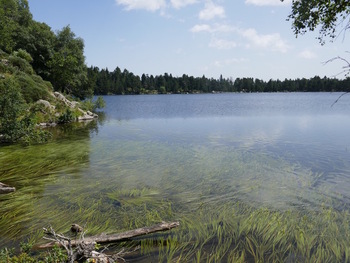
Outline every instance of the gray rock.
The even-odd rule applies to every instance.
[[[54,92],[55,97],[59,100],[65,103],[65,105],[69,106],[71,108],[75,108],[79,103],[80,102],[72,101],[68,100],[64,95],[58,92]]]
[[[51,105],[50,102],[49,102],[45,100],[39,99],[41,100],[39,100],[35,103],[40,104],[41,104],[45,106],[47,108],[52,109],[50,110],[55,110],[55,106]]]
[[[94,117],[87,114],[84,115],[77,118],[79,119],[77,120],[82,121],[93,120],[94,118]]]
[[[88,113],[86,114],[95,118],[99,117],[98,116],[98,115],[90,111],[85,112]]]

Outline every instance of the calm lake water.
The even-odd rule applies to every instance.
[[[301,215],[309,215],[327,209],[341,213],[350,212],[350,95],[345,95],[332,106],[341,93],[276,93],[272,94],[219,94],[171,95],[104,96],[107,105],[99,121],[82,127],[64,126],[53,131],[59,138],[50,144],[28,147],[10,146],[0,147],[0,180],[18,187],[17,193],[0,197],[0,247],[16,244],[20,240],[26,240],[29,235],[40,237],[41,227],[52,225],[61,232],[67,232],[71,223],[76,222],[86,226],[90,234],[105,232],[116,232],[159,222],[178,220],[189,228],[193,222],[207,224],[214,221],[221,225],[230,221],[233,216],[221,216],[239,203],[251,209],[265,208],[272,212],[285,213],[292,211]],[[188,258],[199,257],[195,251]],[[227,260],[229,253],[222,252]],[[210,248],[200,248],[206,251]]]
[[[227,94],[140,96],[116,96],[104,97],[107,103],[106,114],[106,121],[92,141],[128,140],[151,143],[169,148],[182,147],[191,154],[192,162],[196,164],[205,152],[205,161],[199,165],[215,173],[215,169],[228,170],[232,169],[229,154],[234,153],[242,157],[256,154],[272,160],[278,160],[295,169],[289,176],[296,176],[292,196],[284,196],[284,187],[293,187],[283,183],[284,178],[279,178],[280,167],[261,167],[257,174],[245,176],[260,180],[259,194],[250,197],[252,202],[262,202],[270,206],[287,207],[291,205],[310,205],[317,207],[325,195],[341,199],[339,206],[347,207],[350,203],[350,143],[350,96],[343,97],[339,102],[332,106],[340,93],[284,93],[282,94]],[[313,195],[300,203],[300,198],[306,191]],[[271,181],[282,180],[281,185],[271,188]],[[302,189],[303,179],[312,185],[307,189]],[[309,178],[298,178],[298,173],[304,174],[307,170]],[[277,178],[263,175],[270,172],[277,173]],[[249,157],[245,165],[249,166]],[[185,164],[179,163],[180,167]]]

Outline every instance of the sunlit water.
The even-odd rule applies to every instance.
[[[332,103],[342,94],[336,93],[282,93],[276,94],[232,94],[109,96],[103,97],[108,105],[98,123],[90,123],[86,128],[72,129],[68,126],[64,132],[57,128],[58,139],[46,145],[25,147],[5,146],[0,148],[0,181],[13,185],[19,190],[13,194],[0,196],[0,247],[14,243],[31,235],[38,235],[41,228],[51,224],[64,233],[74,221],[87,226],[92,234],[103,231],[115,232],[163,220],[191,219],[191,212],[203,207],[224,207],[239,202],[258,208],[265,207],[274,211],[302,211],[306,213],[328,207],[340,211],[348,211],[350,206],[350,95],[343,96],[333,107]]]
[[[232,158],[242,158],[240,165],[246,166],[247,172],[243,172],[241,180],[247,180],[245,187],[252,186],[256,187],[256,181],[259,181],[258,191],[249,192],[242,190],[252,202],[263,202],[269,206],[282,208],[296,205],[317,207],[324,201],[323,197],[328,195],[341,200],[338,206],[348,206],[350,199],[349,187],[350,183],[350,100],[348,95],[332,106],[340,94],[320,93],[308,93],[304,94],[234,94],[154,96],[106,97],[107,105],[107,122],[98,135],[98,141],[120,140],[147,143],[167,148],[183,148],[183,154],[189,154],[185,163],[178,160],[179,156],[172,156],[157,165],[158,169],[169,166],[169,163],[176,163],[177,168],[187,165],[192,169],[198,170],[198,166],[207,172],[219,174],[226,170],[227,177],[233,179],[237,176]],[[248,173],[254,160],[260,165],[255,174]],[[137,156],[141,161],[148,156]]]

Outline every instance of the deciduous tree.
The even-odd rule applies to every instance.
[[[350,2],[347,0],[330,0],[326,1],[308,0],[292,0],[292,10],[289,19],[292,20],[292,27],[296,35],[303,34],[309,31],[313,31],[320,27],[319,32],[319,39],[322,44],[324,44],[326,36],[332,39],[336,38],[341,32],[345,33],[350,26],[349,13],[350,15]]]
[[[87,68],[85,64],[84,49],[84,43],[82,39],[75,36],[68,25],[61,30],[57,34],[57,38],[55,42],[54,50],[55,50],[49,65],[51,69],[51,74],[50,79],[55,89],[72,95],[82,99],[92,95],[92,90],[87,84]]]

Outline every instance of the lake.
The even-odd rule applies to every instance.
[[[346,95],[332,105],[342,93],[276,93],[246,94],[225,93],[221,94],[105,96],[106,106],[98,122],[62,126],[53,130],[56,140],[45,145],[27,146],[4,146],[0,148],[0,181],[13,185],[19,190],[13,194],[0,196],[0,247],[16,245],[20,241],[40,241],[42,227],[51,225],[60,232],[68,234],[71,223],[84,225],[90,235],[104,232],[113,233],[166,221],[180,220],[179,229],[132,241],[142,249],[126,258],[133,262],[161,261],[176,262],[243,262],[270,261],[299,262],[311,261],[349,262],[350,258],[350,190],[350,95]]]

